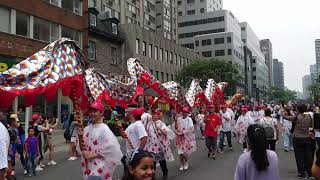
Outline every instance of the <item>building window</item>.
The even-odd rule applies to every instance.
[[[117,48],[111,47],[111,54],[112,64],[116,64],[114,65],[118,64],[117,52]]]
[[[202,40],[202,46],[212,45],[211,44],[211,39],[205,39],[207,40]]]
[[[152,75],[154,75],[154,73],[152,69],[150,69],[151,76]]]
[[[146,56],[146,42],[143,42],[143,48],[142,46],[143,55]]]
[[[177,67],[178,64],[178,60],[177,55],[176,53],[174,57],[174,61]]]
[[[231,43],[232,40],[231,37],[227,37],[227,43]]]
[[[118,24],[114,23],[110,24],[112,25],[112,33],[117,35],[118,29]]]
[[[179,64],[180,68],[182,64],[182,59],[180,55],[179,56]]]
[[[159,54],[160,58],[160,61],[163,61],[163,50],[164,49],[160,48],[160,56]]]
[[[38,40],[47,41],[45,42],[50,42],[50,22],[39,18],[34,17],[33,38]],[[67,37],[65,36],[61,35],[63,36],[61,37]]]
[[[64,26],[61,26],[61,33],[62,37],[66,37],[76,41],[80,44],[81,47],[81,33],[79,31],[75,30],[72,29]]]
[[[59,1],[61,0],[44,0],[47,2],[56,6],[59,6]]]
[[[224,38],[215,38],[214,40],[214,44],[223,44],[224,42]]]
[[[148,54],[149,58],[152,58],[152,45],[150,43],[148,46]]]
[[[182,1],[178,1],[178,5],[181,5],[182,3]]]
[[[228,49],[228,55],[232,55],[232,49]]]
[[[225,50],[215,50],[215,56],[225,56]]]
[[[2,7],[0,7],[0,23],[1,21],[0,31],[9,33],[10,31],[10,10]]]
[[[194,3],[196,1],[194,0],[187,0],[187,3]]]
[[[197,41],[199,40],[195,41],[195,46],[199,46],[199,41]]]
[[[96,24],[97,18],[95,14],[90,13],[89,16],[89,20],[90,26],[92,26],[96,27]]]
[[[182,11],[179,11],[178,14],[178,16],[182,16]]]
[[[89,48],[88,53],[90,61],[91,60],[95,60],[96,58],[96,43],[93,41],[89,41]]]
[[[155,56],[155,60],[158,60],[158,47],[156,45],[154,51],[155,51],[154,54]]]
[[[202,56],[207,57],[212,57],[212,51],[204,51],[203,53],[202,51]]]
[[[195,14],[195,10],[188,10],[187,13],[188,15],[192,15]]]
[[[164,59],[168,62],[167,63],[169,62],[168,56],[168,52],[169,51],[165,50],[165,54],[163,55],[165,55]]]
[[[169,82],[169,75],[170,74],[166,73],[166,82]]]
[[[164,80],[164,74],[165,73],[161,72],[161,81],[163,84]]]
[[[156,79],[159,79],[159,71],[156,71]]]
[[[93,1],[92,4],[93,2],[93,7],[97,7],[97,0],[91,0]]]
[[[173,55],[171,51],[169,55],[169,60],[170,64],[173,64],[172,55]]]
[[[139,49],[140,49],[139,45],[140,43],[139,39],[136,39],[136,54],[139,54]]]
[[[245,27],[241,27],[241,30],[244,31],[247,29]]]
[[[71,11],[76,14],[81,15],[81,1],[79,0],[62,0],[61,3],[61,7]]]
[[[16,34],[28,37],[30,36],[30,28],[29,30],[30,24],[30,16],[26,14],[18,12],[16,12]]]
[[[174,79],[174,77],[172,73],[171,75],[171,81],[175,80]]]
[[[200,8],[200,13],[204,13],[204,8]]]

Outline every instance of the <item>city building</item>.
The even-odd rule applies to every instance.
[[[124,59],[126,59],[134,57],[138,57],[141,61],[144,66],[149,69],[152,74],[161,82],[166,82],[170,81],[175,80],[175,76],[178,71],[185,65],[189,64],[193,60],[202,58],[201,56],[191,50],[184,47],[179,46],[173,41],[156,34],[156,33],[145,29],[135,24],[121,24],[119,27],[121,31],[125,32],[127,38],[124,45],[125,51]]]
[[[315,51],[316,61],[317,71],[317,75],[315,76],[319,77],[320,73],[320,39],[316,39],[315,42]]]
[[[260,48],[260,41],[257,36],[247,22],[242,22],[241,24],[240,22],[241,30],[241,36],[243,43],[244,41],[245,49],[245,56],[246,70],[247,82],[248,84],[252,84],[251,89],[248,90],[250,95],[252,93],[252,97],[259,102],[261,100],[267,98],[267,92],[269,88],[268,67],[265,63],[265,57]]]
[[[67,37],[77,41],[82,48],[85,54],[87,54],[87,49],[86,49],[88,40],[87,27],[87,8],[88,4],[87,0],[70,0],[66,1],[58,0],[30,0],[26,1],[14,0],[2,0],[0,3],[0,59],[0,71],[2,72],[10,68],[15,64],[30,56],[51,42],[52,42],[61,37]],[[72,108],[70,98],[62,96],[59,90],[57,97],[53,102],[47,103],[46,102],[43,97],[39,97],[37,102],[33,107],[33,112],[37,112],[43,114],[54,113],[60,120],[61,116],[61,112],[72,112]],[[16,111],[23,106],[22,98],[17,98],[15,101],[12,109]]]
[[[178,4],[178,11],[182,12],[182,16],[178,16],[178,37],[179,45],[192,49],[197,53],[207,58],[217,58],[238,66],[240,71],[244,74],[245,70],[244,58],[243,43],[241,39],[241,29],[239,25],[239,21],[235,17],[230,11],[224,10],[215,11],[203,13],[199,13],[198,11],[194,14],[189,14],[185,9],[190,7],[187,5],[182,4],[179,6]],[[244,81],[239,81],[237,87],[237,91],[245,91],[245,85],[246,86]]]
[[[310,97],[310,93],[309,88],[312,83],[311,80],[311,75],[305,75],[305,77],[304,75],[302,79],[303,95],[305,99],[306,99]]]
[[[102,16],[106,17],[107,16],[112,17],[118,19],[120,24],[136,24],[148,30],[155,32],[160,35],[170,40],[176,42],[177,36],[177,4],[176,0],[170,1],[172,0],[142,0],[144,1],[136,0],[89,0],[89,7],[96,8],[100,12]]]
[[[274,83],[273,82],[273,55],[272,44],[270,40],[268,39],[264,39],[260,41],[260,46],[261,50],[265,57],[265,62],[268,67],[269,86],[270,87],[272,87]]]
[[[277,59],[273,59],[273,71],[274,85],[275,87],[284,88],[284,70],[283,63],[281,62]]]
[[[88,29],[89,39],[88,59],[90,63],[90,65],[103,74],[107,74],[111,76],[117,76],[115,75],[125,74],[127,70],[125,64],[126,66],[126,60],[124,57],[124,43],[126,39],[125,33],[120,31],[118,27],[119,21],[118,19],[101,15],[99,11],[95,8],[88,8],[89,16],[89,25]]]
[[[314,65],[310,65],[310,73],[312,85],[314,83],[316,83],[317,78],[318,80],[317,73],[317,67],[315,63]]]
[[[211,12],[218,11],[223,9],[223,1],[221,0],[178,0],[178,16],[191,15],[202,13],[206,13]]]

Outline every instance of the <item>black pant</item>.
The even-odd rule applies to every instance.
[[[225,135],[227,138],[229,148],[232,148],[231,137],[231,131],[226,132],[222,132],[221,130],[220,135],[220,142],[219,146],[220,144],[220,148],[222,151],[224,147],[223,142],[224,144]]]
[[[168,168],[167,167],[166,160],[162,160],[160,161],[159,162],[160,166],[163,173],[164,174],[168,173]],[[154,161],[154,170],[156,170],[156,161]]]
[[[312,157],[312,151],[311,142],[310,138],[293,138],[294,154],[295,152],[296,163],[298,171],[299,174],[303,174],[304,175],[306,171],[309,174],[307,175],[311,175]]]
[[[267,140],[266,145],[266,149],[268,149],[274,151],[275,151],[276,140]]]
[[[216,151],[217,141],[217,137],[205,137],[206,145],[209,151],[210,152],[214,152]]]

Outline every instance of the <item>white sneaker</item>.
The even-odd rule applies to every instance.
[[[183,168],[185,170],[189,169],[188,168],[188,162],[186,162]]]
[[[183,171],[184,167],[181,163],[179,170],[182,171]]]
[[[39,166],[37,166],[36,169],[36,171],[42,171],[44,169]]]
[[[71,161],[78,159],[77,158],[77,157],[72,156],[67,159]]]
[[[54,165],[58,164],[54,161],[52,160],[48,162],[48,165]]]
[[[42,168],[46,167],[45,166],[45,165],[41,163],[38,165]]]
[[[24,170],[24,175],[27,175],[27,170]]]

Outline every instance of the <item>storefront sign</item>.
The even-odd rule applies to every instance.
[[[9,69],[14,66],[14,65],[18,63],[18,61],[14,58],[8,58],[0,56],[0,72],[3,72]]]

